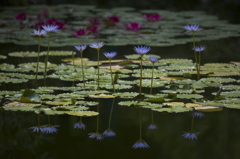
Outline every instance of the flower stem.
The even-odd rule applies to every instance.
[[[152,124],[154,121],[154,117],[152,109],[151,111],[151,116]]]
[[[100,49],[96,49],[98,50],[98,89],[100,88],[100,84],[99,83],[100,82],[99,78],[100,70],[99,72],[99,67],[100,63],[99,65],[100,55],[99,56],[100,52]]]
[[[115,87],[114,82],[112,69],[111,58],[109,58],[110,64],[110,69],[111,79],[113,87],[113,90],[115,94]]]
[[[141,108],[139,108],[139,122],[140,126],[139,130],[140,132],[139,131],[140,135],[140,139],[142,139],[142,117]]]
[[[45,64],[44,77],[44,81],[46,86],[46,79],[47,73],[47,69],[48,65],[47,67],[48,63],[48,59],[50,47],[50,39],[51,35],[49,32],[48,41],[48,46],[47,55],[45,59]]]
[[[48,120],[49,126],[51,124],[50,119],[50,115],[48,115]]]
[[[38,117],[37,122],[39,126],[40,124],[40,115],[38,113]]]
[[[191,129],[191,131],[193,131],[194,121],[194,115],[192,118]]]
[[[152,94],[152,90],[153,80],[154,66],[154,62],[152,65],[152,72],[151,83],[150,94]]]
[[[195,38],[194,33],[193,31],[192,33],[192,37],[193,43],[194,53],[195,61],[196,65],[195,65],[197,73],[197,80],[201,79],[200,78],[200,76],[198,66],[199,65],[198,62],[196,50],[195,46],[196,47],[194,36]]]
[[[98,131],[99,127],[99,115],[97,115],[97,121],[96,132],[100,132]],[[98,105],[97,107],[97,111],[99,114],[99,104]],[[99,103],[99,100],[98,98],[98,102]]]
[[[200,79],[200,68],[201,56],[201,52],[199,52],[198,63],[199,76]]]
[[[139,95],[141,95],[142,91],[142,59],[143,55],[140,55],[140,84],[139,91]]]
[[[83,85],[85,88],[85,78],[83,65],[82,52],[84,51],[80,51],[81,61],[82,71]]]
[[[112,116],[113,109],[115,101],[115,98],[113,98],[112,105],[111,107],[109,119],[108,128],[110,128],[110,127]]]
[[[75,72],[77,72],[74,60],[74,52],[72,52],[72,59],[73,65]]]
[[[38,75],[39,59],[40,49],[41,37],[39,35],[38,40],[38,56],[37,61],[36,74],[35,79],[37,79]]]

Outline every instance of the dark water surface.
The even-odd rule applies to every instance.
[[[116,137],[105,138],[101,141],[88,138],[88,133],[96,131],[96,117],[84,118],[83,121],[87,126],[86,130],[73,129],[73,124],[77,122],[79,118],[65,115],[59,116],[52,116],[51,119],[52,124],[60,125],[58,134],[45,134],[33,133],[27,128],[36,125],[37,114],[31,113],[0,112],[1,144],[1,158],[7,159],[10,158],[52,158],[56,159],[73,158],[115,158],[120,159],[143,158],[170,158],[174,159],[191,158],[201,159],[203,158],[210,159],[214,158],[229,159],[236,159],[240,157],[239,147],[240,145],[240,139],[239,135],[240,131],[240,124],[239,111],[228,109],[218,112],[205,113],[205,118],[201,119],[196,119],[194,125],[194,131],[201,132],[198,140],[188,140],[181,137],[184,132],[190,130],[191,122],[191,113],[170,114],[158,113],[154,112],[154,120],[159,129],[155,130],[148,130],[147,127],[151,123],[150,119],[151,113],[146,109],[142,111],[142,128],[143,138],[151,148],[145,149],[132,149],[133,144],[139,139],[139,116],[138,109],[131,109],[123,107],[115,106],[113,116],[111,127],[116,133]],[[102,132],[107,129],[110,105],[103,100],[100,102],[99,131]],[[46,122],[46,117],[41,118],[42,123]]]

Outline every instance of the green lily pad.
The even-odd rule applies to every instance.
[[[20,99],[20,102],[27,103],[40,103],[41,101],[41,99],[39,95],[34,91],[29,89],[25,89]]]
[[[144,106],[150,104],[150,102],[146,102],[132,101],[124,101],[117,103],[122,106],[127,106],[131,107],[140,106]]]
[[[71,111],[67,113],[69,114],[67,115],[79,116],[84,117],[95,116],[99,114],[98,112],[90,111]]]
[[[168,108],[163,108],[151,109],[154,111],[160,112],[175,113],[179,113],[193,111],[193,108],[185,107],[172,107]]]

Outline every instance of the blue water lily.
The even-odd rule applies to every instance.
[[[152,49],[148,46],[135,46],[134,48],[135,52],[141,55],[142,55],[150,51]]]
[[[38,29],[37,31],[35,28],[31,34],[35,36],[43,36],[47,34],[48,33],[44,30]]]
[[[82,45],[80,46],[74,46],[76,50],[80,51],[84,51],[87,47],[87,45]]]
[[[104,52],[103,54],[109,59],[111,59],[117,55],[117,53],[115,52]]]
[[[154,63],[160,58],[156,57],[150,56],[149,59],[152,63]]]
[[[98,43],[94,43],[90,44],[91,49],[92,48],[99,49],[104,46],[104,42],[100,42]]]
[[[60,27],[57,25],[42,25],[42,28],[47,32],[55,32],[59,31],[58,28]]]
[[[203,29],[199,29],[199,25],[197,24],[193,24],[191,25],[185,25],[183,28],[187,30],[187,32],[194,32],[202,30]]]
[[[205,50],[207,48],[204,46],[196,46],[195,48],[191,48],[197,52],[200,52]]]

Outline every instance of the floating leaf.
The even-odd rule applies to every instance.
[[[67,113],[69,114],[67,115],[79,116],[84,117],[95,116],[99,114],[98,112],[90,111],[71,111]]]
[[[151,109],[154,111],[160,112],[175,113],[179,113],[191,111],[194,110],[192,108],[182,107],[171,107],[169,108],[165,108]]]
[[[115,98],[115,96],[106,94],[99,94],[97,95],[90,95],[87,97],[94,98]]]
[[[150,104],[150,102],[146,102],[132,101],[124,101],[117,103],[122,106],[132,106],[130,107],[137,106],[144,106]]]
[[[41,99],[39,95],[34,91],[29,89],[25,89],[20,99],[20,102],[27,103],[37,103],[41,102]]]
[[[186,105],[182,102],[169,102],[167,103],[163,103],[164,106],[171,106],[172,107],[177,106],[184,107]]]
[[[224,109],[221,107],[207,106],[201,106],[203,107],[199,106],[201,107],[195,107],[195,110],[203,112],[208,112],[221,111]]]

